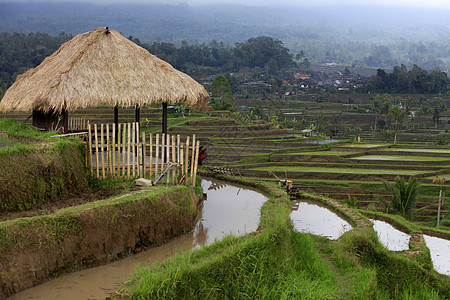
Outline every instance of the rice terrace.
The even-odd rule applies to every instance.
[[[385,71],[364,65],[344,65],[319,62],[315,71],[303,52],[294,57],[280,42],[268,37],[255,38],[235,45],[227,64],[219,67],[188,63],[181,71],[147,50],[151,46],[108,27],[101,27],[73,36],[60,35],[61,45],[38,64],[22,74],[1,93],[0,110],[0,299],[450,299],[450,202],[445,198],[450,174],[450,143],[448,130],[450,122],[450,79],[438,69],[427,71],[415,65],[409,70],[402,64]],[[261,67],[245,61],[245,55],[257,55],[260,46],[275,50]],[[390,74],[404,78],[396,88]],[[159,43],[160,49],[175,51],[167,44]],[[428,82],[420,87],[416,75]],[[216,43],[223,53],[227,49],[223,43]],[[191,47],[184,41],[179,50]]]

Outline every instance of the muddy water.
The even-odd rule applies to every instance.
[[[373,227],[377,234],[379,240],[382,245],[387,249],[393,251],[401,251],[409,249],[409,241],[411,236],[398,230],[388,223],[383,221],[377,220],[370,220],[374,223]]]
[[[218,182],[202,180],[203,191],[207,193],[207,200],[203,202],[203,208],[202,215],[193,232],[161,246],[153,248],[141,253],[107,265],[93,268],[66,275],[22,292],[14,295],[8,299],[12,300],[27,299],[63,299],[67,300],[90,299],[104,299],[120,288],[120,283],[125,281],[133,270],[139,265],[152,265],[159,261],[162,261],[178,253],[209,244],[213,243],[215,239],[220,239],[227,234],[240,235],[253,231],[258,228],[261,206],[268,199],[263,195],[254,191]]]
[[[450,275],[450,241],[445,239],[424,235],[425,242],[430,251],[431,257],[433,264],[435,270],[439,273],[447,275]]]
[[[305,202],[293,201],[292,205],[291,219],[294,226],[294,229],[298,231],[326,237],[332,240],[336,240],[345,232],[354,228],[346,221],[326,208],[322,207],[318,205]]]

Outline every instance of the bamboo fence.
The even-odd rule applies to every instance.
[[[97,178],[132,178],[143,177],[156,181],[160,179],[161,184],[164,180],[168,184],[190,184],[194,186],[197,174],[199,149],[199,143],[194,135],[183,141],[180,135],[160,134],[151,134],[140,133],[139,123],[119,123],[117,127],[113,124],[88,124],[88,157],[91,173],[95,174]]]
[[[69,117],[68,122],[68,130],[71,131],[82,130],[86,130],[88,129],[89,121],[83,118],[79,117]]]

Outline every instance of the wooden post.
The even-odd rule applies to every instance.
[[[106,177],[105,165],[104,150],[104,132],[103,127],[104,129],[104,124],[101,124],[101,151],[102,169],[102,178],[105,179]]]
[[[184,154],[184,145],[181,145],[180,148],[180,164],[179,177],[182,178],[182,176],[185,176],[184,169],[184,160],[183,162]],[[181,183],[181,182],[182,181],[178,182]]]
[[[131,176],[131,172],[130,168],[131,168],[130,162],[131,152],[131,123],[127,123],[127,178],[130,178]]]
[[[99,156],[98,149],[98,139],[97,124],[94,124],[95,143],[96,153],[96,170],[97,178],[101,177],[100,176],[99,165],[99,159],[98,154]]]
[[[136,123],[134,122],[131,124],[132,128],[132,176],[135,177],[136,177],[136,166],[137,162],[136,159],[137,155],[136,150]]]
[[[106,124],[106,170],[107,176],[110,175],[111,172],[110,171],[111,164],[110,163],[111,157],[110,153],[109,136],[109,124]]]
[[[121,124],[118,124],[117,129],[117,133],[116,137],[117,141],[117,177],[120,177],[121,175],[120,170],[121,172],[121,158],[120,160],[121,152],[121,136],[120,132],[121,128]]]
[[[198,166],[198,161],[199,149],[200,143],[198,140],[195,149],[195,158],[194,169],[194,173],[192,182],[192,186],[194,187],[196,183],[197,170]]]
[[[125,123],[123,124],[122,125],[123,129],[122,130],[122,177],[124,178],[126,175],[126,137],[126,130],[127,128]]]
[[[176,150],[175,145],[175,137],[176,136],[172,135],[172,161],[178,163],[177,159],[176,161],[176,156],[177,154],[175,150]],[[172,184],[175,185],[176,185],[176,170],[179,168],[174,168],[172,172]]]
[[[185,154],[185,170],[184,168],[185,181],[184,179],[185,184],[187,183],[188,171],[189,164],[188,160],[189,156],[189,146],[190,138],[188,135],[186,139]]]
[[[180,135],[177,135],[177,147],[176,145],[177,151],[177,161],[175,162],[180,163],[180,138],[181,140]]]
[[[159,157],[159,134],[156,134],[156,139],[155,144],[156,142],[155,149],[155,178],[157,178],[158,174]]]
[[[88,151],[90,167],[91,175],[93,172],[92,155],[92,137],[91,126],[88,121],[88,147],[89,147]]]
[[[140,159],[139,150],[138,143],[139,145],[139,137],[138,126],[136,122],[135,122],[133,126],[133,145],[134,143],[133,150],[135,155],[134,158],[134,166],[133,177],[139,176],[139,163]]]
[[[142,177],[145,178],[146,176],[146,143],[145,134],[146,133],[142,132],[142,166]]]
[[[68,118],[69,120],[68,111],[65,109],[62,110],[63,120],[63,132],[61,133],[66,134],[67,134],[69,130],[68,127],[69,125]]]
[[[168,133],[166,136],[166,162],[168,163],[170,160],[170,136]],[[166,174],[166,183],[169,184],[170,174],[170,170],[168,170],[168,172]]]
[[[164,169],[165,153],[165,145],[166,135],[163,133],[161,136],[161,171],[162,173]]]
[[[193,134],[192,144],[192,148],[191,165],[191,169],[190,171],[191,181],[193,177],[194,167],[195,150],[196,140],[196,136],[197,135]]]
[[[117,104],[114,108],[114,125],[116,129],[117,132],[119,132],[118,129],[119,125],[118,127],[119,123],[118,118],[118,106]]]
[[[140,108],[139,104],[136,104],[135,109],[135,122],[138,123],[140,122]]]
[[[151,132],[149,136],[150,142],[150,150],[149,148],[150,156],[149,154],[150,158],[150,165],[149,178],[152,179],[153,167],[153,143],[152,134]]]
[[[115,177],[116,167],[116,128],[114,124],[112,126],[112,137],[111,141],[112,147],[111,146],[112,158],[112,162],[111,171],[113,179]]]
[[[167,134],[167,110],[168,106],[167,102],[163,102],[165,103],[162,103],[162,132],[163,134]]]

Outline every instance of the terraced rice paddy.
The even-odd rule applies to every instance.
[[[423,171],[405,170],[397,170],[375,169],[343,168],[334,168],[312,167],[293,167],[287,166],[279,169],[272,167],[261,167],[249,169],[249,170],[262,171],[281,171],[294,172],[317,173],[325,173],[348,174],[365,174],[372,175],[370,174],[381,175],[399,175],[412,176],[421,174],[425,173]]]
[[[274,130],[269,128],[251,126],[249,132],[238,130],[232,134],[215,137],[211,129],[217,121],[217,131],[223,132],[222,124],[223,120],[209,120],[208,130],[202,131],[203,124],[196,128],[199,137],[204,139],[204,144],[208,151],[208,160],[206,168],[224,168],[237,175],[248,177],[256,177],[262,180],[278,180],[268,172],[274,171],[278,177],[294,180],[294,186],[302,190],[328,196],[344,203],[354,197],[357,208],[366,208],[383,211],[383,206],[376,197],[389,198],[382,185],[381,179],[394,180],[396,176],[402,176],[407,179],[411,176],[418,178],[422,183],[417,206],[420,210],[412,218],[416,223],[434,227],[436,223],[437,199],[439,192],[439,186],[431,184],[436,175],[450,174],[450,150],[440,147],[424,149],[424,147],[396,146],[383,143],[364,143],[340,142],[328,144],[311,143],[317,140],[294,136],[287,131],[281,134],[279,129]],[[444,217],[441,221],[441,228],[450,229],[449,206],[448,202],[443,209]]]
[[[449,161],[450,157],[439,157],[417,156],[413,156],[407,155],[409,156],[391,155],[361,155],[363,156],[359,156],[350,158],[350,159],[365,160],[391,161],[409,161],[428,162],[432,162]]]

